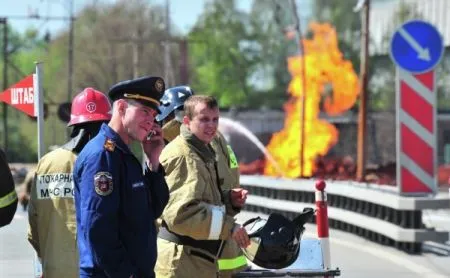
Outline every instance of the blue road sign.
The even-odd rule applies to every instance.
[[[434,68],[439,62],[443,54],[443,50],[444,50],[442,37],[436,28],[432,25],[430,23],[419,20],[413,20],[405,23],[397,29],[392,38],[390,48],[390,52],[391,58],[395,64],[407,71],[414,73],[421,73],[426,72]]]

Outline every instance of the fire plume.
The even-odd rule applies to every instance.
[[[309,26],[313,34],[312,39],[303,39],[304,55],[291,57],[288,58],[288,68],[292,78],[287,91],[291,97],[284,107],[286,114],[284,128],[273,135],[267,147],[286,177],[296,178],[302,175],[300,162],[301,148],[302,143],[304,147],[303,176],[312,176],[314,169],[314,161],[317,156],[326,154],[333,145],[337,143],[339,134],[335,126],[319,118],[320,107],[330,115],[337,115],[351,108],[355,103],[359,94],[358,83],[358,78],[350,61],[344,60],[343,55],[339,50],[336,30],[329,24],[322,24],[314,23]],[[279,175],[276,166],[266,162],[263,174],[275,176]],[[304,126],[302,127],[301,119],[302,101],[303,97],[305,99]],[[303,64],[305,65],[305,84],[302,84]],[[304,128],[304,142],[301,142],[301,128]]]

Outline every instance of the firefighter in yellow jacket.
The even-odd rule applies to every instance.
[[[161,100],[162,104],[160,108],[161,114],[157,115],[157,120],[163,124],[163,134],[166,142],[170,142],[180,134],[180,129],[184,114],[184,103],[188,97],[192,96],[195,92],[188,86],[177,86],[166,90]],[[227,143],[225,139],[218,131],[217,136],[212,140],[211,145],[216,153],[219,175],[223,182],[221,186],[221,190],[229,190],[239,187],[239,171],[236,157],[232,149]],[[221,256],[217,262],[221,277],[229,277],[233,274],[248,268],[246,259],[242,251],[234,240],[228,240],[224,246]],[[240,207],[231,207],[228,211],[229,215],[234,216],[240,212]]]
[[[107,97],[102,93],[91,88],[86,88],[73,99],[71,110],[71,119],[68,126],[72,126],[71,140],[61,147],[43,156],[37,166],[36,172],[30,195],[28,240],[36,251],[43,267],[43,274],[45,278],[71,278],[79,277],[78,253],[76,239],[76,225],[72,173],[76,157],[89,140],[93,138],[98,132],[102,123],[111,120],[111,106]]]
[[[228,257],[220,263],[227,246],[230,255],[236,255],[236,247],[246,247],[249,243],[248,235],[240,225],[236,224],[233,217],[244,204],[247,192],[242,189],[229,190],[237,184],[237,175],[232,176],[228,162],[219,146],[214,149],[211,141],[216,140],[219,114],[218,105],[214,98],[206,96],[192,96],[185,100],[183,122],[180,128],[180,135],[167,145],[161,154],[160,161],[166,171],[166,179],[170,192],[170,198],[162,216],[162,226],[160,230],[158,241],[158,258],[155,271],[157,277],[205,277],[230,276],[229,272],[237,267],[219,270],[220,266],[233,265],[233,258]],[[247,264],[242,256],[241,262],[236,264],[242,267]],[[224,186],[225,182],[231,185]],[[164,96],[162,102],[164,106]]]

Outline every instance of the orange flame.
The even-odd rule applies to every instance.
[[[292,97],[285,105],[286,117],[283,129],[273,135],[267,147],[269,151],[278,163],[285,177],[295,178],[301,176],[300,156],[301,152],[301,115],[303,91],[302,76],[304,59],[305,69],[305,87],[304,142],[303,176],[311,176],[314,169],[314,160],[319,155],[325,155],[333,145],[337,143],[339,134],[336,127],[319,118],[320,106],[321,101],[323,108],[329,115],[337,115],[351,108],[355,103],[359,94],[358,83],[358,78],[350,61],[344,60],[342,54],[339,50],[336,30],[329,24],[322,24],[314,23],[309,26],[313,33],[312,39],[303,39],[305,56],[288,57],[288,69],[292,76],[288,91]],[[275,166],[267,162],[264,171],[265,175],[278,176],[279,172]],[[332,88],[332,95],[326,93],[325,89],[330,84]]]

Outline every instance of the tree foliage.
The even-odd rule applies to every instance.
[[[195,74],[192,81],[193,86],[198,92],[215,95],[223,106],[227,106],[245,103],[252,87],[247,82],[252,68],[256,62],[254,56],[255,46],[252,42],[251,34],[247,25],[248,21],[248,16],[236,9],[235,1],[226,1],[215,1],[206,4],[205,11],[194,27],[192,32],[189,34],[191,62]]]
[[[161,41],[165,38],[162,7],[158,6],[150,6],[145,0],[123,0],[114,4],[96,3],[86,7],[78,14],[75,23],[74,69],[72,90],[68,92],[68,60],[69,34],[68,30],[57,35],[49,42],[47,34],[41,34],[36,30],[31,29],[22,35],[9,31],[9,72],[8,87],[34,71],[34,61],[43,61],[43,72],[44,96],[45,102],[49,104],[49,116],[46,120],[45,127],[45,146],[65,143],[67,131],[66,124],[57,119],[57,111],[58,105],[69,100],[85,87],[93,87],[105,92],[118,81],[133,78],[133,76],[154,75],[163,76],[163,58]],[[8,128],[9,144],[8,154],[12,161],[37,161],[36,122],[21,113],[9,108],[9,124]],[[138,55],[133,60],[133,53]]]
[[[114,84],[119,81],[145,75],[165,76],[164,41],[170,44],[170,58],[174,78],[167,86],[180,85],[179,63],[181,54],[177,42],[183,38],[171,22],[171,38],[166,32],[165,12],[164,7],[144,0],[119,0],[114,3],[97,1],[85,7],[77,14],[74,29],[74,64],[72,89],[69,91],[69,29],[56,34],[43,33],[40,29],[30,29],[22,35],[9,28],[9,42],[8,87],[34,71],[34,61],[43,61],[45,101],[48,105],[49,114],[45,124],[45,146],[62,144],[66,141],[67,127],[57,117],[58,105],[71,100],[73,96],[88,86],[105,92]],[[286,91],[291,77],[286,63],[289,56],[298,55],[299,47],[292,32],[295,28],[294,12],[290,1],[266,0],[254,0],[249,13],[239,9],[237,0],[206,0],[204,10],[187,36],[188,46],[190,84],[197,93],[216,95],[222,107],[258,108],[262,107],[281,108],[288,98]],[[339,39],[339,47],[345,59],[351,61],[355,70],[359,72],[361,24],[360,14],[352,11],[358,0],[310,0],[313,9],[312,20],[331,23],[336,29]],[[394,100],[394,68],[387,55],[371,57],[369,64],[369,95],[371,108],[379,110],[393,109]],[[36,122],[9,107],[10,158],[17,161],[36,161]],[[391,28],[410,18],[419,16],[409,5],[399,9]],[[438,95],[440,107],[450,107],[446,91],[449,82],[446,77],[439,79]],[[450,66],[446,62],[437,68],[442,76],[448,74]],[[306,20],[300,17],[303,34],[307,28]],[[393,30],[389,30],[386,34],[386,41]]]

